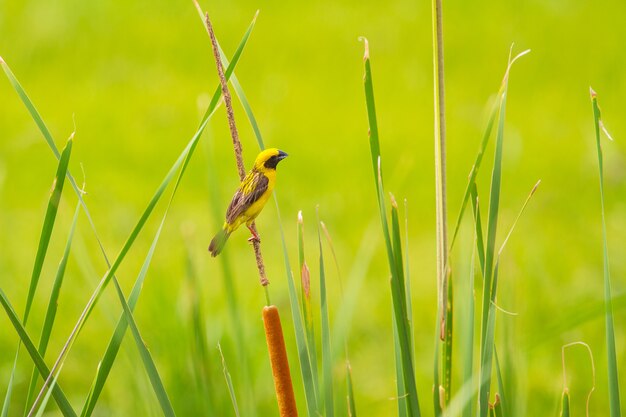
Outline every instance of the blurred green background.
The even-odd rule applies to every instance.
[[[556,415],[562,386],[561,345],[578,339],[589,343],[596,359],[597,381],[590,408],[597,416],[609,413],[604,335],[601,224],[593,123],[588,89],[591,84],[598,93],[604,121],[616,140],[604,143],[606,166],[606,207],[614,296],[624,294],[626,267],[626,119],[624,115],[626,92],[625,1],[452,1],[444,2],[449,220],[455,221],[467,177],[484,128],[489,101],[499,87],[511,43],[516,51],[532,49],[512,70],[508,99],[503,174],[501,241],[535,181],[543,181],[507,247],[501,263],[499,305],[518,316],[499,315],[496,338],[519,415]],[[387,190],[408,203],[418,391],[424,415],[431,415],[433,337],[436,310],[433,127],[430,1],[359,2],[326,0],[311,2],[205,2],[226,55],[231,56],[257,8],[262,12],[236,72],[256,115],[267,146],[279,147],[291,155],[279,166],[277,192],[293,269],[297,266],[296,214],[303,209],[308,261],[317,298],[317,246],[315,206],[332,234],[341,272],[328,265],[331,321],[344,312],[340,282],[357,300],[347,334],[359,415],[388,416],[396,413],[390,295],[387,264],[381,236],[371,170],[363,89],[363,46],[357,36],[369,38]],[[79,180],[83,164],[87,184],[87,202],[109,257],[115,257],[160,181],[194,132],[218,81],[207,36],[191,1],[156,1],[110,2],[1,0],[0,5],[0,54],[15,72],[61,146],[76,124],[76,136],[70,169]],[[141,332],[155,359],[178,415],[204,415],[206,396],[211,396],[220,415],[232,415],[216,346],[221,340],[244,414],[277,415],[277,411],[260,314],[265,301],[245,231],[238,231],[225,250],[234,269],[240,319],[245,332],[245,353],[237,349],[227,308],[221,265],[205,249],[221,223],[211,213],[224,212],[238,181],[223,106],[212,120],[178,192],[135,313]],[[21,315],[56,162],[26,110],[4,76],[0,79],[0,285]],[[47,360],[51,364],[106,267],[85,217],[81,215]],[[121,309],[112,287],[108,289],[72,350],[59,380],[73,405],[80,408]],[[160,410],[129,334],[94,414],[100,416],[160,415]],[[273,301],[281,310],[300,412],[305,412],[275,208],[271,202],[258,220]],[[38,336],[57,264],[61,257],[77,197],[66,187],[28,330]],[[196,385],[191,305],[196,295],[201,303],[210,356],[210,395]],[[576,347],[567,354],[573,406],[581,416],[591,379],[591,370],[585,351]],[[146,254],[163,208],[162,203],[116,275],[128,293]],[[18,339],[6,316],[0,313],[0,395],[4,396]],[[453,280],[466,280],[472,242],[467,221],[453,256]],[[20,358],[11,415],[21,415],[32,362],[24,352]],[[259,149],[239,102],[234,107],[248,166]],[[624,297],[615,302],[619,374],[626,375]],[[487,196],[492,150],[490,146],[479,180],[481,194]],[[338,385],[343,385],[343,357],[339,346],[335,372]],[[212,176],[218,180],[219,208],[210,204]],[[197,283],[189,279],[187,248]],[[242,371],[244,358],[249,365],[248,376]]]

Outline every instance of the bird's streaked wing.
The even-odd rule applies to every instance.
[[[255,172],[248,175],[244,180],[234,196],[226,212],[226,220],[229,224],[234,222],[236,218],[247,210],[254,202],[258,200],[261,196],[268,188],[269,180],[266,176],[261,173]],[[247,190],[251,190],[250,191],[246,193]]]

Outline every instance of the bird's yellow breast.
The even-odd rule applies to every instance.
[[[270,197],[275,186],[276,174],[275,170],[266,170],[268,171],[261,173],[268,178],[268,185],[266,190],[261,196],[261,197],[252,204],[250,206],[243,214],[245,221],[248,225],[252,223],[262,210],[265,205]],[[247,189],[243,191],[246,193]]]

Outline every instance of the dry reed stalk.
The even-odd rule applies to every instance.
[[[277,307],[273,305],[264,307],[262,312],[270,360],[278,403],[279,413],[280,417],[298,417],[292,382],[282,329],[279,313]]]
[[[210,21],[208,13],[205,13],[205,20],[206,28],[210,37],[213,52],[221,85],[225,106],[227,110],[227,114],[237,165],[240,180],[243,181],[246,173],[242,156],[242,148],[235,122],[231,96],[228,88],[220,55],[212,25]],[[264,264],[260,248],[260,243],[257,239],[252,241],[255,254],[257,266],[260,278],[260,282],[263,287],[269,286],[269,281],[266,276]],[[251,226],[254,233],[258,235],[254,221]]]

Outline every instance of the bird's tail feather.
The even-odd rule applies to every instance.
[[[223,249],[231,233],[226,230],[227,229],[223,229],[217,233],[210,243],[209,247],[208,249],[212,257],[217,256]]]

